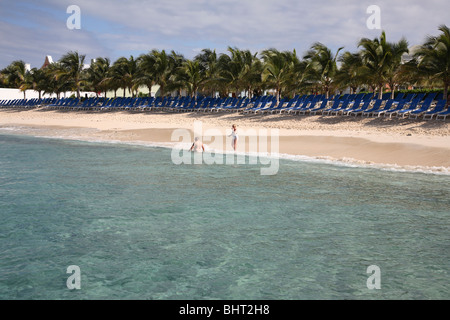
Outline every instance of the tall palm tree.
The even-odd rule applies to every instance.
[[[138,87],[135,80],[137,74],[138,64],[136,59],[132,56],[128,59],[125,57],[121,57],[116,60],[111,68],[110,77],[107,78],[107,81],[116,83],[118,87],[123,88],[123,97],[127,96],[126,95],[126,89],[133,94],[131,95],[135,98]]]
[[[244,71],[244,65],[242,57],[243,54],[242,51],[237,48],[228,47],[229,54],[221,54],[218,61],[220,70],[220,80],[225,86],[227,92],[232,91],[237,96],[244,88],[242,79]]]
[[[186,87],[186,83],[185,62],[187,61],[182,54],[176,53],[175,51],[171,51],[169,58],[169,67],[170,71],[169,72],[170,75],[168,79],[167,86],[165,90],[169,92],[177,91],[179,96],[181,96],[182,89]],[[197,88],[196,92],[199,89]]]
[[[3,76],[7,85],[10,87],[19,89],[21,87],[24,94],[24,100],[26,97],[26,93],[25,89],[27,82],[27,70],[25,62],[21,60],[14,61],[3,70],[2,71]]]
[[[149,91],[149,95],[151,94],[152,88],[155,83],[154,66],[154,60],[152,54],[143,54],[138,57],[137,62],[137,72],[135,80],[135,83],[139,85],[143,85],[147,86]]]
[[[87,79],[88,83],[92,90],[96,92],[98,96],[99,92],[103,92],[105,96],[109,88],[110,83],[108,77],[111,68],[111,64],[109,58],[99,57],[91,61],[90,67],[87,71]]]
[[[198,61],[200,64],[202,70],[204,70],[206,79],[202,84],[200,88],[202,90],[209,92],[210,95],[213,96],[219,88],[223,86],[223,82],[221,76],[221,70],[218,56],[215,50],[207,49],[203,49],[200,54],[194,57],[194,61]]]
[[[344,88],[349,87],[352,94],[356,92],[358,88],[367,82],[368,75],[364,73],[366,70],[363,66],[361,55],[357,53],[353,53],[346,51],[337,59],[341,64],[339,69],[336,74],[335,79],[336,82],[339,87]]]
[[[444,90],[444,98],[447,102],[447,107],[450,103],[448,96],[448,90],[450,83],[450,29],[446,25],[442,25],[438,27],[442,33],[438,36],[431,36],[427,38],[425,43],[421,46],[415,54],[415,56],[418,60],[418,66],[419,70],[433,79],[437,80],[443,84]]]
[[[360,52],[367,74],[370,74],[370,79],[372,83],[376,85],[379,90],[379,97],[381,100],[384,85],[388,84],[392,90],[396,87],[396,81],[395,76],[401,63],[401,56],[408,51],[406,39],[402,39],[397,43],[391,43],[387,42],[385,32],[383,31],[379,39],[376,38],[372,40],[365,38],[361,39],[358,46],[362,48]]]
[[[304,58],[304,59],[308,61],[308,68],[313,74],[316,80],[320,85],[328,100],[329,96],[330,90],[334,82],[337,71],[337,63],[336,63],[339,53],[344,47],[339,48],[335,54],[327,47],[321,43],[315,43],[307,53]]]
[[[173,69],[172,68],[173,65],[169,56],[165,50],[159,51],[155,49],[150,52],[150,59],[152,64],[153,72],[154,82],[160,86],[160,96],[164,97],[166,93],[166,88],[169,84]]]
[[[26,73],[25,80],[23,84],[20,87],[21,90],[24,91],[31,89],[37,91],[38,93],[39,99],[41,99],[42,95],[42,91],[44,91],[46,87],[47,78],[44,70],[42,69],[33,68],[31,71]]]
[[[291,80],[293,73],[292,73],[294,65],[292,59],[292,55],[287,51],[281,52],[273,48],[262,51],[261,55],[264,63],[264,68],[262,74],[262,81],[267,83],[270,86],[276,90],[276,95],[277,103],[278,105],[282,92],[282,91]]]
[[[54,62],[43,69],[45,78],[46,78],[43,89],[44,93],[50,94],[55,93],[59,100],[61,93],[71,90],[72,84],[67,79],[65,75],[61,71],[63,67],[61,66],[60,62]]]
[[[402,57],[404,54],[409,52],[407,39],[402,38],[399,42],[395,43],[388,43],[390,53],[389,58],[389,62],[388,67],[386,73],[386,78],[387,84],[391,90],[391,98],[393,99],[395,95],[395,89],[399,86],[401,81],[400,72],[400,67],[402,63]]]
[[[81,55],[77,52],[72,52],[72,51],[65,54],[59,61],[60,65],[59,78],[63,78],[70,82],[72,87],[77,93],[77,98],[80,98],[81,94],[81,87],[84,81],[85,81],[84,76],[85,76],[84,67],[85,55]]]
[[[205,71],[202,67],[199,61],[193,60],[184,61],[180,71],[179,76],[184,86],[187,90],[191,97],[196,98],[200,87],[206,80]]]

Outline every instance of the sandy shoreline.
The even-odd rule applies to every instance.
[[[448,122],[399,119],[369,118],[278,115],[242,115],[234,113],[156,113],[104,112],[106,113],[38,110],[0,110],[0,129],[6,132],[5,128],[18,127],[29,128],[20,131],[26,134],[34,134],[33,128],[39,129],[39,135],[86,140],[134,142],[175,143],[172,136],[175,129],[187,129],[193,138],[192,131],[198,129],[199,122],[194,126],[195,121],[201,121],[202,132],[207,135],[213,130],[221,136],[212,141],[203,137],[209,147],[223,150],[229,147],[230,140],[227,136],[233,123],[237,125],[240,138],[238,151],[248,152],[253,139],[249,137],[255,133],[262,136],[275,133],[275,128],[279,133],[279,153],[293,155],[316,157],[329,157],[336,160],[349,159],[370,163],[406,166],[441,167],[450,168],[450,126]]]

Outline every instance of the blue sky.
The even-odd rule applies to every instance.
[[[350,51],[357,51],[357,41],[363,37],[374,38],[379,36],[381,31],[367,28],[366,22],[370,15],[365,12],[370,5],[378,5],[381,10],[381,28],[386,31],[388,41],[398,41],[404,36],[411,46],[422,43],[428,35],[438,35],[438,25],[445,24],[450,26],[450,2],[446,0],[372,0],[368,1],[346,0],[327,1],[279,0],[123,0],[17,0],[0,0],[0,70],[15,60],[23,60],[33,67],[40,67],[46,55],[51,55],[55,61],[68,51],[77,51],[82,54],[86,54],[87,62],[99,56],[108,57],[113,61],[122,56],[138,56],[153,49],[174,50],[191,59],[203,48],[215,49],[219,53],[225,52],[228,46],[259,52],[272,47],[282,50],[296,50],[300,58],[314,42],[321,42],[334,50],[343,46]],[[81,30],[68,30],[66,23],[71,14],[66,12],[69,5],[77,5],[81,11]]]

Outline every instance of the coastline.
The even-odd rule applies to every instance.
[[[193,140],[194,121],[201,121],[202,132],[207,134],[212,129],[222,135],[211,141],[204,137],[205,144],[213,150],[227,150],[229,146],[229,137],[231,124],[237,124],[240,137],[238,152],[249,152],[253,148],[249,134],[257,133],[261,136],[273,133],[275,128],[279,134],[279,144],[278,153],[294,158],[308,157],[315,159],[354,164],[415,168],[413,167],[432,168],[439,172],[450,172],[450,126],[448,122],[422,121],[403,119],[365,118],[277,115],[241,115],[233,113],[140,113],[119,112],[99,113],[61,111],[52,111],[41,109],[21,111],[11,110],[0,110],[0,132],[92,141],[116,142],[160,145],[169,147],[177,145],[178,141],[171,138],[175,129],[187,129]],[[190,142],[183,141],[186,146]]]

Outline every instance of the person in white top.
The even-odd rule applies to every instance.
[[[196,137],[194,142],[189,151],[202,152],[206,151],[205,150],[203,143],[200,141],[199,137]]]
[[[236,125],[234,123],[232,126],[232,130],[231,135],[228,135],[232,137],[231,145],[236,152],[238,138],[237,129]]]

